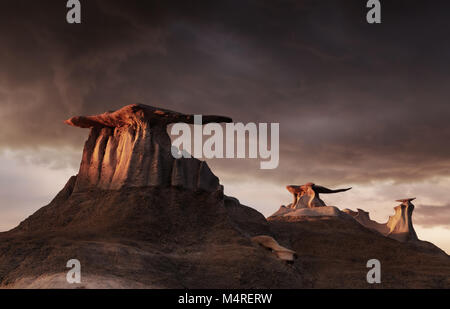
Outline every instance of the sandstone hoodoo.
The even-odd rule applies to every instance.
[[[220,189],[218,178],[213,174],[205,162],[192,158],[174,159],[171,153],[171,141],[167,131],[167,125],[179,122],[191,124],[194,122],[194,116],[140,104],[127,106],[117,111],[94,116],[80,116],[65,120],[67,124],[78,127],[92,129],[85,145],[79,173],[75,185],[74,192],[80,191],[91,188],[96,188],[108,190],[116,190],[127,187],[161,186],[165,187],[172,186],[186,188],[192,190],[203,190],[213,192]],[[231,122],[231,118],[219,116],[203,116],[203,124],[214,122]]]
[[[295,251],[291,250],[279,245],[279,243],[273,238],[269,236],[263,235],[260,236],[256,236],[252,238],[253,241],[259,244],[265,248],[269,250],[278,256],[279,258],[288,262],[292,262],[296,259],[296,255]]]
[[[342,215],[341,211],[336,206],[327,206],[323,200],[321,199],[319,194],[329,194],[343,192],[350,190],[351,188],[333,190],[310,182],[303,185],[289,185],[285,188],[293,195],[293,202],[286,206],[281,206],[279,210],[270,217],[277,217],[281,216],[290,217],[333,217]]]
[[[324,201],[320,198],[320,194],[329,194],[343,192],[350,190],[351,188],[333,190],[322,186],[317,185],[311,182],[300,186],[294,185],[290,185],[286,187],[289,192],[293,194],[294,199],[292,204],[287,207],[294,209],[306,208],[323,207],[327,206]]]

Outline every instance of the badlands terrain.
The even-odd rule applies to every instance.
[[[286,201],[291,196],[292,201],[267,218],[252,208],[241,204],[236,198],[225,196],[220,181],[205,163],[194,158],[174,159],[171,154],[171,142],[166,130],[169,124],[179,122],[192,123],[193,116],[136,103],[116,111],[94,116],[78,116],[65,121],[69,125],[90,129],[78,175],[72,177],[50,204],[40,209],[11,231],[0,234],[0,287],[5,288],[450,288],[450,257],[431,243],[418,239],[413,226],[413,199],[400,196],[394,214],[385,225],[372,221],[366,211],[344,209],[328,206],[322,198],[324,194],[344,193],[348,188],[335,190],[311,183],[287,186]],[[82,264],[82,284],[69,285],[66,280],[66,262],[77,258]],[[373,285],[366,283],[367,261],[375,258],[380,260],[382,267],[382,283]],[[228,117],[204,116],[202,122],[232,122]]]

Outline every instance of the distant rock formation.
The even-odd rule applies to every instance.
[[[327,206],[324,201],[320,199],[320,193],[325,194],[344,192],[350,190],[351,188],[332,190],[322,186],[316,185],[311,182],[300,186],[296,185],[289,185],[286,187],[289,192],[293,194],[294,199],[292,204],[287,207],[295,209],[307,208],[322,207]]]
[[[182,122],[192,124],[195,116],[140,104],[126,106],[119,110],[94,116],[78,116],[65,121],[66,124],[78,127],[91,129],[89,137],[85,145],[81,164],[75,185],[74,192],[95,188],[107,190],[116,190],[127,187],[161,186],[166,187],[172,186],[185,188],[191,190],[201,190],[212,192],[220,189],[219,180],[211,171],[206,163],[194,158],[174,159],[171,153],[171,141],[167,131],[167,126],[172,123]],[[203,116],[203,124],[214,122],[231,122],[231,118],[219,116]]]
[[[388,223],[382,224],[370,219],[369,213],[360,209],[356,212],[345,208],[343,211],[352,216],[357,221],[364,226],[370,229],[378,232],[387,237],[395,239],[402,242],[419,240],[413,226],[412,219],[412,214],[415,206],[411,202],[416,198],[408,198],[406,199],[397,200],[397,202],[401,202],[401,204],[395,207],[395,214],[389,217]]]
[[[300,186],[292,185],[287,186],[287,190],[293,194],[294,202],[286,206],[282,205],[275,213],[268,217],[268,221],[282,219],[290,220],[322,217],[323,218],[330,217],[353,218],[362,225],[385,236],[402,242],[419,240],[412,224],[412,214],[415,206],[410,202],[416,198],[411,198],[398,200],[401,204],[395,207],[395,214],[389,217],[388,223],[382,224],[370,219],[369,213],[361,209],[355,211],[348,209],[340,210],[336,207],[332,206],[326,206],[325,202],[320,198],[319,193],[335,193],[348,191],[352,188],[332,190],[325,187],[316,185],[313,183],[309,183]]]

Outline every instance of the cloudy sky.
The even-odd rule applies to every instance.
[[[417,197],[414,221],[419,237],[431,241],[450,253],[450,104],[448,98],[450,75],[450,25],[448,19],[449,5],[442,1],[382,1],[382,25],[368,25],[365,18],[367,10],[364,0],[320,1],[310,0],[138,1],[82,0],[82,25],[66,24],[65,0],[1,0],[0,28],[0,230],[9,230],[49,201],[78,170],[83,144],[89,132],[64,125],[62,121],[75,115],[96,114],[138,102],[188,113],[227,115],[237,122],[280,122],[280,166],[274,170],[259,170],[259,160],[218,160],[209,162],[228,194],[268,215],[292,200],[285,185],[312,182],[330,187],[354,186],[350,192],[324,197],[328,203],[343,208],[364,208],[377,220],[385,223],[399,198]]]

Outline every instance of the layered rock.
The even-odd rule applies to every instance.
[[[74,192],[95,188],[106,190],[117,190],[128,187],[160,186],[165,187],[174,186],[196,191],[201,190],[212,192],[220,189],[219,179],[213,174],[206,163],[194,158],[184,159],[174,159],[171,153],[171,141],[167,131],[167,126],[172,123],[182,122],[192,124],[194,120],[194,116],[140,104],[133,104],[116,111],[93,116],[78,116],[65,121],[69,125],[91,129],[89,137],[85,145],[80,169],[76,181]],[[203,116],[203,124],[214,122],[232,122],[230,118],[219,116]]]
[[[407,241],[412,241],[419,240],[413,226],[412,217],[414,206],[411,202],[416,198],[409,198],[407,199],[396,200],[402,203],[394,208],[395,212],[394,216],[390,216],[387,223],[382,224],[370,219],[369,213],[360,209],[356,212],[346,209],[343,211],[350,215],[362,225],[370,229],[378,232],[385,236],[404,242]]]

